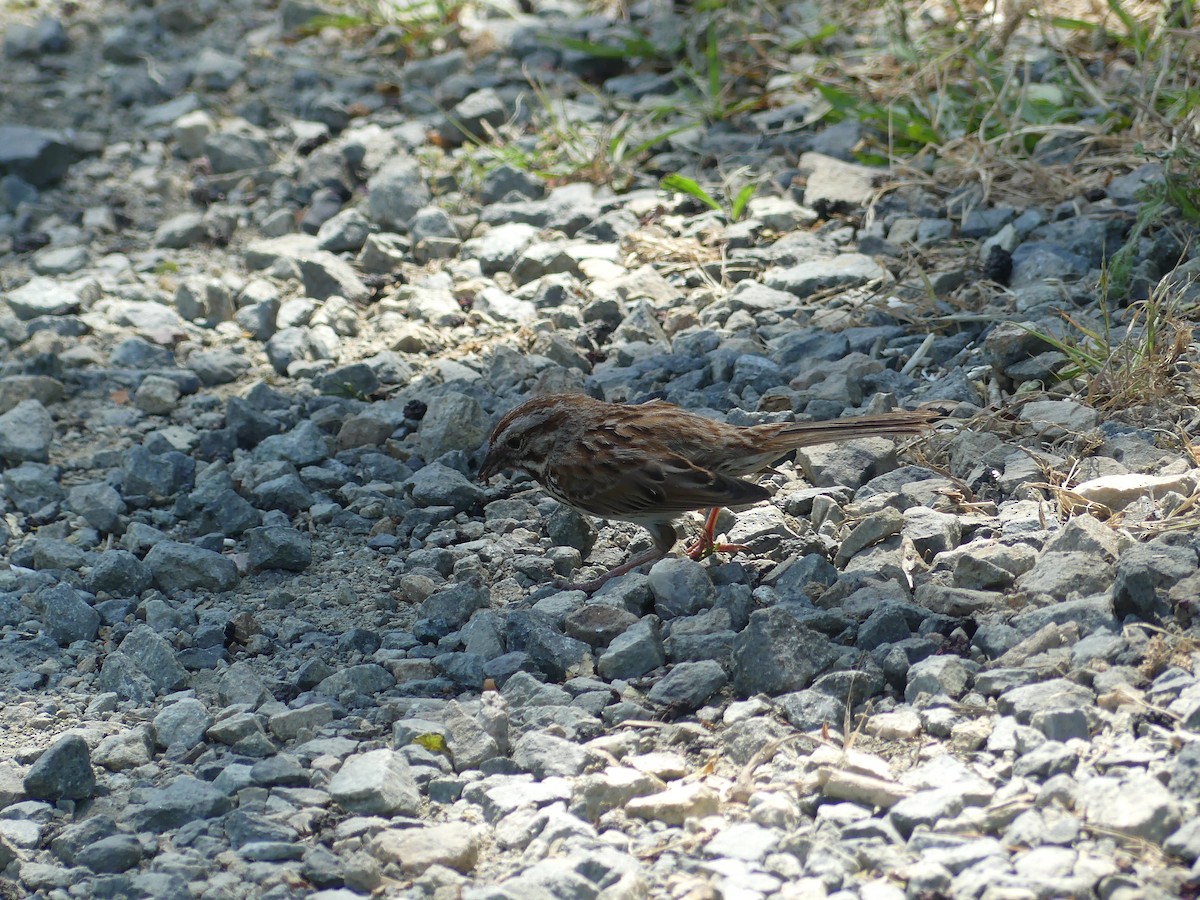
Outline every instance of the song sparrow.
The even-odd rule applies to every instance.
[[[505,468],[527,471],[554,499],[586,514],[638,523],[651,533],[654,547],[592,581],[571,586],[591,592],[610,579],[666,555],[678,538],[671,521],[690,510],[711,509],[703,534],[688,550],[694,559],[718,550],[739,549],[713,543],[713,532],[720,507],[750,505],[769,498],[768,489],[742,477],[758,473],[795,448],[870,436],[917,435],[940,417],[935,412],[905,411],[816,422],[790,422],[737,426],[714,420],[659,400],[637,405],[604,402],[578,394],[556,394],[529,400],[507,413],[492,431],[478,479],[486,481]]]

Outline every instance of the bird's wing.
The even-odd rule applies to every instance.
[[[573,479],[572,505],[598,516],[632,520],[656,518],[669,519],[688,511],[721,506],[735,506],[760,502],[770,494],[763,486],[696,466],[679,456],[669,455],[652,459],[624,460],[619,470],[588,480]],[[578,490],[585,482],[591,490]]]

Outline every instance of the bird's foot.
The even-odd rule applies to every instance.
[[[750,548],[746,545],[727,543],[716,543],[710,534],[705,531],[700,534],[692,543],[687,546],[685,551],[688,557],[694,560],[701,560],[716,553],[730,554],[744,552],[748,552]]]

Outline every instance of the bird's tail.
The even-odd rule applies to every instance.
[[[867,437],[896,437],[921,434],[942,418],[941,414],[927,410],[915,410],[810,422],[801,422],[756,426],[765,430],[771,429],[772,433],[763,435],[773,447],[784,450]]]

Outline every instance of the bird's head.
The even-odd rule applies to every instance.
[[[562,418],[566,413],[559,395],[530,400],[508,412],[497,424],[488,439],[486,453],[478,475],[480,481],[485,482],[499,472],[510,469],[525,471],[541,482],[549,459],[560,433]]]

